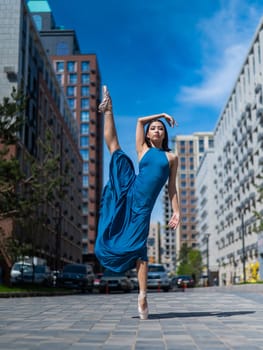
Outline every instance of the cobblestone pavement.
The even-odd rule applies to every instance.
[[[148,320],[144,321],[139,320],[137,313],[137,294],[113,294],[105,295],[95,294],[49,297],[35,297],[0,299],[0,350],[89,350],[99,349],[116,350],[120,349],[143,350],[159,350],[164,349],[193,350],[197,349],[212,350],[227,349],[250,350],[263,349],[263,286],[256,289],[206,288],[188,289],[185,293],[179,292],[160,293],[154,292],[148,294],[150,310],[150,316]]]

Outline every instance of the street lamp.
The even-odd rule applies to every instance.
[[[241,224],[242,242],[242,255],[243,273],[243,278],[245,284],[246,282],[246,268],[245,264],[246,260],[245,245],[245,232],[244,217],[244,213],[246,209],[245,207],[237,207],[237,211],[239,212],[239,215],[241,219]]]
[[[206,233],[205,235],[206,243],[207,247],[206,245],[206,252],[207,268],[207,286],[211,285],[210,284],[210,279],[209,264],[209,241],[210,233]]]

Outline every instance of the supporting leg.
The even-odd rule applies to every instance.
[[[148,262],[140,260],[139,261],[138,259],[136,268],[137,268],[138,281],[139,285],[138,307],[138,308],[140,319],[147,319],[148,317],[148,313],[147,294],[147,284],[148,266]]]

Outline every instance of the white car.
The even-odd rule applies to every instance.
[[[164,266],[161,264],[150,264],[149,263],[148,268],[147,289],[156,289],[161,290],[161,289],[167,293],[170,289],[170,280]]]
[[[29,263],[20,261],[21,262],[16,262],[12,267],[10,274],[10,280],[11,284],[15,284],[21,282],[22,278],[23,275],[28,272],[31,271],[32,267],[33,266]]]
[[[10,280],[11,284],[27,283],[31,283],[45,285],[49,286],[52,285],[52,278],[50,270],[48,266],[44,265],[34,265],[34,267],[31,263],[23,262],[16,262],[13,266],[11,270],[10,276]]]

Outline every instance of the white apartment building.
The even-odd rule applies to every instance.
[[[216,205],[214,198],[215,194],[214,178],[213,173],[214,149],[207,150],[201,161],[196,173],[196,184],[197,206],[197,220],[198,242],[199,242],[198,247],[202,255],[203,267],[203,276],[202,283],[207,284],[209,275],[209,285],[213,284],[213,279],[218,277],[218,266],[217,259],[214,253],[217,249],[216,242],[217,237],[214,230],[216,219],[215,215]]]
[[[202,247],[202,201],[207,199],[206,207],[214,210],[213,219],[208,218],[208,229],[211,234],[209,238],[216,244],[210,247],[210,265],[214,264],[215,257],[218,266],[220,283],[228,284],[244,280],[257,280],[258,276],[258,265],[262,266],[263,247],[259,244],[262,240],[259,234],[255,232],[256,222],[254,211],[263,212],[263,203],[257,202],[258,194],[255,185],[263,186],[262,180],[257,177],[262,174],[263,162],[263,49],[263,19],[256,32],[246,58],[235,83],[232,91],[215,127],[214,134],[213,180],[206,183],[207,188],[206,195],[201,193],[202,189],[201,178],[198,182],[198,191],[200,198],[198,202],[200,206],[198,213],[200,247]],[[199,169],[200,179],[207,169],[207,162],[204,162]],[[211,192],[215,194],[211,199]]]
[[[167,187],[165,189],[163,198],[164,214],[164,226],[162,243],[162,261],[166,266],[167,270],[172,271],[176,270],[177,262],[176,256],[179,256],[179,252],[182,244],[185,243],[190,247],[197,248],[196,208],[195,174],[201,160],[207,149],[213,149],[213,132],[197,132],[192,135],[179,135],[174,138],[175,151],[179,161],[177,175],[177,188],[181,212],[181,224],[176,231],[169,229],[168,224],[172,214]]]
[[[147,242],[147,249],[148,253],[149,263],[160,263],[160,223],[158,222],[155,223],[151,222],[150,225],[149,234]]]

